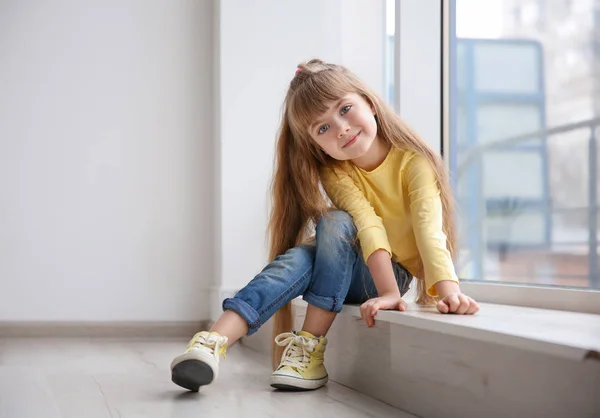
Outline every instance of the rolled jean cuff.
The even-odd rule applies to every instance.
[[[303,294],[303,300],[312,305],[328,311],[338,313],[342,310],[344,301],[345,300],[329,296],[323,296],[317,295],[308,290]]]
[[[247,335],[251,335],[258,331],[258,330],[262,324],[258,312],[244,300],[235,297],[225,299],[222,304],[223,311],[227,310],[231,310],[235,312],[241,316],[248,324],[248,331]]]

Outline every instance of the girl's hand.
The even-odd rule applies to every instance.
[[[445,296],[438,302],[437,307],[438,311],[444,314],[448,313],[461,314],[465,314],[469,315],[474,314],[479,311],[479,307],[477,303],[471,298],[459,292],[457,293],[452,293]]]
[[[376,316],[378,310],[393,310],[406,311],[406,302],[402,300],[401,296],[398,292],[397,294],[384,295],[376,298],[371,299],[361,305],[360,309],[361,313],[361,316],[366,323],[368,327],[372,327],[375,323],[374,317]]]
[[[475,314],[479,309],[478,304],[471,298],[462,293],[458,284],[453,281],[440,281],[435,284],[436,289],[440,298],[440,300],[437,305],[438,312],[445,314],[449,313],[460,314]]]

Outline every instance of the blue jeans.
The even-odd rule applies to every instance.
[[[359,304],[378,295],[367,265],[364,261],[357,243],[356,235],[357,231],[351,216],[344,211],[332,211],[321,218],[316,227],[316,243],[312,245],[302,245],[292,248],[272,261],[246,286],[232,298],[224,299],[223,310],[232,310],[246,320],[249,328],[248,335],[255,333],[274,313],[291,300],[301,295],[306,302],[322,309],[334,312],[340,312],[344,303]],[[394,272],[399,289],[402,296],[408,289],[413,276],[398,263],[392,263]]]

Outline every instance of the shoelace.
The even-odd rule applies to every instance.
[[[310,360],[310,353],[314,353],[315,346],[320,342],[316,339],[312,339],[308,337],[302,336],[292,333],[285,333],[278,335],[275,339],[275,343],[279,346],[286,346],[283,353],[281,365],[293,367],[299,369],[307,369],[306,363]]]
[[[219,356],[223,356],[223,358],[226,358],[227,341],[227,337],[219,337],[215,335],[208,334],[205,332],[199,332],[191,339],[188,345],[188,350],[193,348],[198,349],[208,349],[213,356],[218,360]]]

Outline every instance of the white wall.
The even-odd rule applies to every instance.
[[[213,270],[212,183],[212,82],[212,5],[211,1],[175,0],[86,1],[66,0],[58,2],[5,0],[0,3],[0,233],[0,320],[148,320],[197,320],[209,316],[206,301]]]
[[[0,320],[192,321],[209,318],[208,291],[217,292],[212,301],[212,318],[219,314],[220,300],[247,283],[263,266],[267,259],[265,233],[275,139],[285,92],[299,62],[315,57],[348,65],[376,91],[383,90],[383,1],[342,0],[291,2],[272,0],[176,0],[81,2],[74,1],[22,3],[14,0],[0,3],[0,92],[0,316]]]
[[[341,0],[291,2],[276,0],[220,0],[219,5],[217,36],[219,40],[216,54],[219,70],[217,81],[219,102],[217,128],[221,137],[218,174],[220,248],[216,270],[220,273],[215,285],[210,318],[215,319],[220,313],[220,302],[250,281],[262,268],[267,260],[265,231],[268,217],[268,188],[272,173],[274,149],[281,108],[288,85],[295,73],[297,64],[305,60],[316,58],[347,65],[377,91],[383,89],[383,2],[348,2]]]
[[[355,73],[376,93],[385,99],[384,56],[385,22],[385,0],[370,0],[366,2],[362,0],[344,0],[339,10],[342,21],[342,50],[341,63],[346,66]]]
[[[246,1],[242,0],[222,0],[220,4],[220,55],[220,111],[221,153],[220,164],[221,196],[222,280],[229,288],[239,288],[246,284],[262,267],[267,260],[265,231],[268,207],[268,187],[272,172],[275,141],[280,118],[280,111],[289,82],[293,78],[297,63],[315,57],[339,62],[341,55],[340,41],[341,35],[340,20],[334,10],[340,1],[323,2],[312,0],[300,3],[269,0]]]

